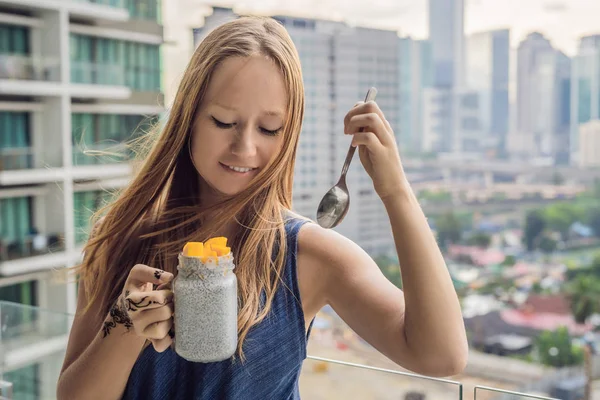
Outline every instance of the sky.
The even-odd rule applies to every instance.
[[[600,0],[465,0],[465,34],[495,29],[511,28],[511,44],[515,47],[530,32],[536,30],[542,33],[552,41],[553,45],[571,56],[576,53],[579,37],[589,34],[600,33]],[[410,36],[414,38],[426,38],[428,34],[427,18],[428,0],[245,0],[235,0],[224,2],[217,0],[205,4],[228,6],[233,6],[235,10],[242,13],[287,14],[320,18],[342,20],[350,24],[384,29],[397,30],[401,36]]]

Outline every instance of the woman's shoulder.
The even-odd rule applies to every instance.
[[[299,220],[307,221],[309,223],[304,223],[297,233],[298,256],[312,264],[319,267],[326,267],[329,269],[337,267],[342,267],[353,260],[364,255],[364,251],[354,242],[333,229],[327,229],[322,227],[310,219],[303,217],[299,217]]]
[[[313,223],[316,222],[307,217],[301,215],[293,211],[286,208],[282,208],[282,214],[283,220],[286,225],[292,223]]]

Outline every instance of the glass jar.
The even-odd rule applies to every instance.
[[[238,307],[237,300],[237,279],[233,270],[235,266],[231,253],[225,256],[215,257],[209,257],[205,262],[199,257],[191,257],[180,254],[179,258],[178,273],[173,283],[174,305],[174,320],[175,332],[174,345],[176,353],[188,361],[205,363],[225,360],[233,356],[236,350],[238,337],[237,330]]]

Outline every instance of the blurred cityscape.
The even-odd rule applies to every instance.
[[[514,48],[510,28],[465,34],[465,0],[428,0],[428,39],[415,39],[392,31],[352,24],[346,21],[264,11],[285,26],[300,52],[306,96],[306,112],[298,150],[293,201],[296,212],[314,219],[320,198],[338,179],[350,141],[343,133],[343,116],[374,85],[378,90],[377,102],[395,131],[404,167],[442,249],[462,304],[471,350],[467,370],[449,382],[387,371],[399,369],[353,333],[328,307],[316,319],[301,380],[302,395],[310,399],[516,399],[537,398],[500,392],[504,390],[569,400],[600,398],[600,361],[596,355],[600,318],[600,28],[580,38],[576,53],[568,56],[540,31],[529,32]],[[126,187],[139,162],[129,143],[165,117],[188,59],[199,42],[213,28],[244,13],[236,8],[207,5],[203,0],[29,0],[0,0],[0,399],[52,399],[76,302],[76,283],[65,280],[64,268],[77,264],[90,229],[90,216]],[[391,282],[402,288],[399,265],[387,215],[359,161],[355,160],[347,177],[353,203],[346,218],[336,230],[356,242],[371,255]]]

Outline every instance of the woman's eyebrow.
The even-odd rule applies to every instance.
[[[278,110],[266,110],[268,111],[263,111],[262,114],[269,116],[273,116],[283,118],[284,113],[282,111]],[[237,109],[233,107],[228,106],[215,102],[211,104],[213,104],[221,108],[231,111],[237,111]]]

